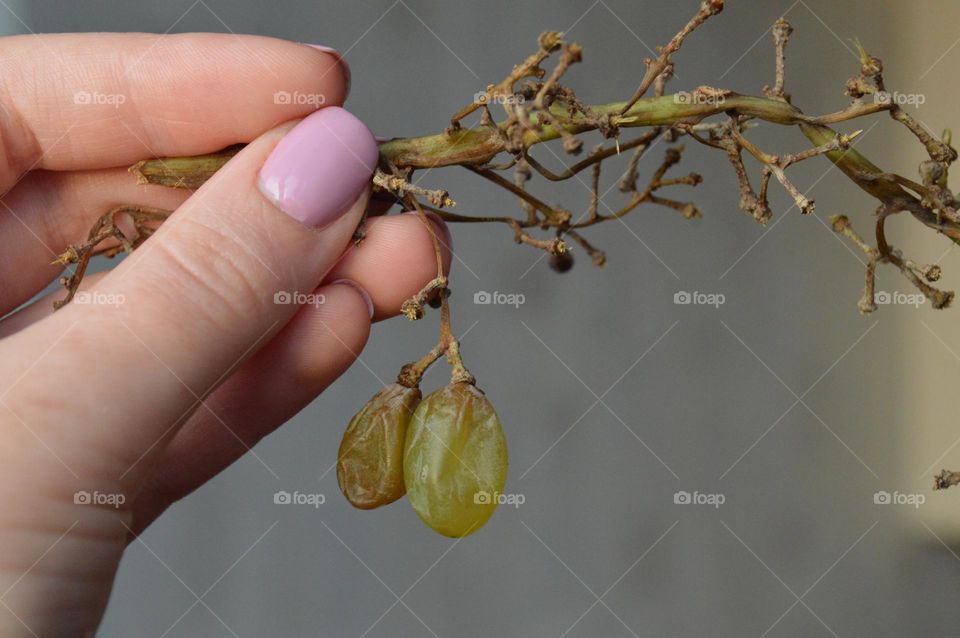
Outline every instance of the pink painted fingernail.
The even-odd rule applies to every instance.
[[[344,278],[333,281],[330,285],[346,285],[358,292],[366,304],[370,318],[372,319],[375,312],[375,308],[371,297],[362,287],[353,280]]]
[[[258,185],[262,193],[280,209],[307,226],[319,228],[325,227],[346,213],[369,185],[371,176],[377,165],[379,152],[374,136],[362,122],[343,108],[331,106],[319,109],[298,123],[277,145],[260,170]]]
[[[352,79],[350,67],[342,55],[335,49],[326,46],[308,43],[308,45],[323,52],[328,53],[336,57],[342,69],[345,80],[344,100],[349,95]]]

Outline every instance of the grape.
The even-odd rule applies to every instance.
[[[572,269],[574,265],[574,258],[571,252],[565,252],[560,254],[552,255],[549,261],[550,268],[559,273],[565,273]]]
[[[411,416],[421,397],[420,388],[410,388],[398,383],[394,383],[387,386],[373,397],[351,420],[345,432],[339,449],[337,467],[337,479],[341,490],[350,503],[359,509],[371,509],[394,502],[405,493],[403,471],[403,460],[405,436]]]
[[[478,530],[494,513],[497,497],[505,485],[508,462],[507,446],[500,421],[491,403],[481,391],[470,383],[455,383],[431,394],[419,404],[408,427],[404,457],[404,477],[410,502],[422,521],[439,533],[453,537],[463,537]]]

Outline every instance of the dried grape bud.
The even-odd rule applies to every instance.
[[[338,452],[337,477],[340,489],[351,504],[360,509],[371,509],[394,502],[405,493],[403,474],[403,458],[406,433],[412,414],[422,396],[419,388],[411,388],[398,383],[392,383],[376,394],[351,420],[345,432]]]
[[[439,533],[452,537],[463,537],[478,530],[490,518],[496,506],[497,495],[502,492],[506,479],[508,461],[507,446],[500,421],[492,405],[483,393],[470,383],[454,383],[431,394],[419,404],[408,427],[404,457],[404,476],[409,500],[424,523]]]

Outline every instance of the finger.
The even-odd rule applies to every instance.
[[[304,45],[267,37],[220,34],[183,34],[171,35],[101,33],[44,35],[42,48],[32,36],[5,37],[0,45],[0,64],[5,86],[17,89],[0,93],[0,153],[0,192],[6,191],[22,173],[37,168],[64,170],[122,166],[150,156],[188,155],[214,151],[234,143],[249,141],[280,122],[307,115],[321,105],[341,105],[348,89],[348,75],[338,55]]]
[[[84,242],[92,226],[102,215],[117,206],[125,204],[172,210],[181,205],[190,195],[190,191],[139,185],[124,168],[69,172],[35,171],[26,176],[14,189],[0,200],[0,254],[4,255],[0,274],[0,316],[24,303],[63,272],[63,266],[53,262],[68,246]]]
[[[0,317],[18,307],[35,295],[63,272],[63,267],[53,261],[69,246],[83,243],[95,222],[107,212],[121,205],[144,206],[168,210],[174,210],[189,197],[191,191],[137,184],[125,168],[84,171],[34,171],[17,184],[13,191],[0,200],[0,255],[4,256],[0,272]],[[370,214],[384,211],[386,207],[381,200],[371,200],[369,207]],[[116,243],[111,240],[99,245],[104,248]],[[382,235],[378,230],[376,244]],[[415,238],[419,244],[423,238]],[[2,214],[5,205],[7,214]]]
[[[133,529],[138,534],[174,502],[192,492],[249,451],[260,440],[307,405],[351,365],[365,344],[369,334],[370,320],[368,302],[353,286],[335,284],[322,287],[316,291],[323,303],[305,306],[269,344],[248,360],[240,370],[210,396],[166,448],[135,502]],[[268,472],[280,475],[283,470],[256,456]]]
[[[368,292],[375,309],[374,321],[379,321],[398,315],[403,302],[416,294],[436,276],[436,258],[431,236],[416,213],[368,218],[365,224],[365,237],[359,246],[351,246],[326,277],[326,283],[344,279],[354,281]],[[0,339],[11,335],[52,314],[54,300],[66,296],[62,290],[42,297],[0,322]],[[449,270],[451,258],[451,241],[449,229],[437,218],[431,215],[431,221],[442,247],[445,272]],[[78,290],[85,292],[95,289],[104,272],[86,275]],[[82,302],[88,298],[82,295],[72,303]]]
[[[402,303],[412,297],[437,276],[437,266],[432,236],[417,214],[413,213],[367,219],[365,239],[357,246],[352,246],[327,277],[331,280],[343,278],[355,281],[367,291],[374,302],[375,310],[374,320],[378,321],[399,314]],[[432,225],[440,242],[445,273],[449,270],[452,251],[450,235],[446,225],[435,216],[431,216]]]
[[[123,486],[133,487],[200,400],[293,317],[298,305],[277,303],[277,292],[313,291],[347,247],[369,195],[370,177],[379,155],[371,132],[346,111],[332,106],[316,112],[295,126],[272,131],[244,149],[180,208],[147,243],[100,281],[95,292],[123,303],[116,305],[72,305],[0,343],[0,379],[17,380],[4,399],[5,406],[27,413],[24,421],[37,424],[38,436],[60,452],[60,460],[97,470],[97,476],[123,475]],[[70,387],[68,396],[51,396],[50,389]],[[45,353],[31,362],[23,352]]]

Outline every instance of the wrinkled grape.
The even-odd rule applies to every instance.
[[[403,471],[403,460],[405,437],[410,418],[421,397],[420,388],[410,388],[398,383],[394,383],[387,386],[373,397],[351,420],[345,432],[339,449],[337,467],[337,479],[341,490],[349,502],[357,508],[371,509],[394,502],[405,493]]]
[[[408,427],[404,458],[404,476],[409,500],[422,520],[435,531],[451,537],[462,537],[476,531],[489,519],[496,507],[496,500],[505,485],[508,462],[507,446],[500,421],[491,403],[481,391],[470,383],[455,383],[433,393],[420,403]]]

